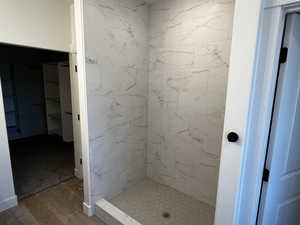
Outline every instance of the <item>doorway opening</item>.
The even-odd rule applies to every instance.
[[[10,152],[12,164],[15,189],[18,199],[23,199],[75,177],[82,179],[80,144],[80,126],[77,118],[78,106],[78,95],[75,81],[74,80],[73,68],[70,68],[70,61],[74,58],[67,53],[23,47],[8,45],[0,45],[0,49],[2,53],[0,57],[0,70],[2,91]]]

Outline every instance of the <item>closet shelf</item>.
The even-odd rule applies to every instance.
[[[62,131],[59,127],[58,129],[49,130],[49,133],[52,134],[60,135],[61,136],[62,135]]]
[[[47,117],[53,118],[51,119],[61,120],[61,113],[51,113],[47,115],[49,116]]]
[[[59,104],[60,102],[60,98],[58,97],[47,97],[47,99],[46,97],[47,101],[50,101],[48,102]]]
[[[47,84],[50,84],[57,85],[58,87],[59,83],[58,81],[48,81],[50,80],[46,81]]]
[[[8,78],[0,78],[1,80],[1,82],[12,82],[12,79]]]
[[[62,137],[63,141],[68,142],[73,141],[72,116],[72,109],[71,80],[70,74],[69,67],[67,62],[60,62],[56,63],[49,63],[43,65],[44,94],[45,101],[47,121],[47,126],[48,134],[53,134],[58,135]]]
[[[9,111],[5,111],[5,114],[14,113],[16,113],[16,110],[13,110]]]

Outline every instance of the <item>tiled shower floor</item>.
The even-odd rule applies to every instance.
[[[149,179],[144,179],[115,198],[109,201],[114,205],[127,214],[139,222],[144,225],[213,225],[214,212],[214,208],[207,204],[194,199],[169,187],[157,183]]]

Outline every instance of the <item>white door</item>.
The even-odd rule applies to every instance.
[[[72,99],[73,131],[74,142],[75,158],[75,176],[81,179],[82,179],[83,175],[82,174],[82,159],[81,138],[81,130],[80,121],[79,94],[79,87],[78,74],[75,68],[77,64],[76,59],[76,54],[72,53],[73,54],[69,54],[70,66],[71,89]]]
[[[280,69],[276,94],[275,105],[273,116],[266,167],[270,172],[269,181],[264,183],[263,189],[262,200],[259,215],[259,225],[300,225],[300,15],[294,14],[288,16],[287,24],[283,46],[288,48],[287,63],[281,64]]]

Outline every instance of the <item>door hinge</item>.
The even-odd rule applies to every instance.
[[[284,47],[282,48],[281,48],[279,60],[280,65],[281,63],[285,63],[287,59],[288,52],[288,48]]]
[[[80,121],[80,115],[78,113],[77,116],[78,121]]]
[[[76,64],[75,66],[75,72],[77,72],[78,71],[77,66]]]
[[[80,158],[80,165],[82,165],[82,158]]]
[[[269,180],[270,172],[266,167],[263,172],[263,180],[264,182],[268,182]]]

